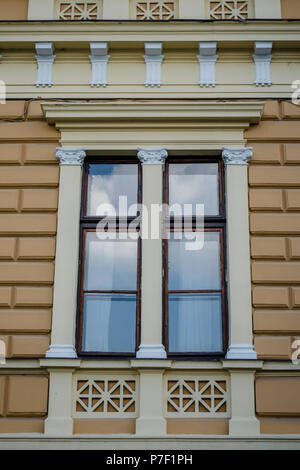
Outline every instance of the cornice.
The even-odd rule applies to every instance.
[[[150,148],[154,138],[156,147],[164,147],[171,151],[206,151],[221,151],[224,146],[231,147],[241,147],[245,145],[244,132],[251,124],[259,122],[264,104],[263,102],[189,101],[141,101],[84,102],[46,102],[42,104],[47,121],[55,126],[61,133],[61,146],[69,148],[83,147],[88,151],[102,152],[125,150],[136,152],[138,147]]]
[[[142,101],[115,101],[99,103],[75,102],[61,102],[57,101],[41,103],[47,120],[51,124],[55,124],[58,128],[60,123],[68,124],[85,123],[92,126],[103,121],[131,121],[158,121],[169,122],[180,121],[194,122],[200,125],[202,123],[204,127],[209,127],[212,123],[221,122],[223,123],[238,122],[242,125],[259,122],[263,108],[265,102],[259,101],[238,102],[210,101],[194,101],[190,102],[182,101],[175,101],[171,102],[162,100],[146,102]]]
[[[147,22],[113,21],[81,22],[37,22],[1,22],[0,40],[7,48],[10,43],[34,43],[40,41],[49,41],[62,43],[83,42],[99,41],[112,42],[141,42],[157,40],[164,42],[181,42],[179,43],[206,41],[235,41],[239,44],[251,41],[263,41],[300,42],[300,21],[253,20],[240,22],[228,21],[229,22],[217,21],[213,22],[205,21]]]

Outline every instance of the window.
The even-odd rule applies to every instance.
[[[125,161],[107,160],[102,163],[90,160],[85,161],[84,185],[81,220],[81,259],[78,340],[80,353],[87,355],[134,355],[138,345],[139,334],[140,290],[140,242],[137,236],[127,237],[127,230],[134,232],[140,230],[137,223],[134,230],[128,226],[138,214],[138,207],[141,197],[140,187],[141,171],[136,159]]]
[[[167,159],[164,176],[165,228],[163,240],[164,266],[164,282],[163,315],[164,343],[169,356],[191,355],[198,356],[222,355],[227,345],[226,321],[225,244],[225,222],[223,163],[221,159],[179,158]],[[142,201],[142,183],[141,166],[136,159],[99,161],[90,159],[85,162],[83,199],[81,219],[81,262],[78,334],[79,352],[84,355],[133,356],[139,347],[140,339],[140,291],[141,251],[139,205]]]
[[[165,183],[165,201],[169,206],[169,221],[164,243],[164,320],[165,344],[169,355],[218,355],[223,354],[226,347],[225,296],[225,262],[224,258],[225,216],[223,186],[223,164],[221,160],[204,160],[186,159],[182,160],[170,159],[166,162]],[[189,225],[182,225],[182,217],[173,210],[176,205],[188,209],[187,216],[185,210],[181,211]],[[204,204],[204,217],[197,217],[197,204]]]

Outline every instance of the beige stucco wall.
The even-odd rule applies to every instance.
[[[254,154],[249,169],[249,197],[252,269],[253,319],[256,349],[260,358],[290,360],[292,342],[300,336],[300,312],[299,308],[300,280],[300,247],[299,243],[300,227],[299,219],[300,204],[300,108],[288,102],[271,101],[266,104],[262,122],[257,126],[252,126],[246,133],[248,144],[253,146]]]
[[[299,19],[300,17],[300,4],[298,0],[281,0],[281,4],[282,18],[291,19]]]
[[[0,17],[0,21],[11,20],[25,20],[27,19],[28,7],[28,0],[1,0]]]
[[[41,112],[36,103],[19,101],[0,106],[1,119],[0,126],[0,226],[1,238],[0,265],[0,296],[1,300],[0,323],[0,334],[7,346],[6,357],[35,357],[43,355],[48,346],[51,321],[52,291],[54,264],[57,202],[59,170],[55,155],[55,149],[59,136],[58,132],[41,120]]]

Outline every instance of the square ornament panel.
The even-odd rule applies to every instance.
[[[137,416],[137,388],[138,386],[136,375],[122,377],[114,375],[110,376],[104,375],[88,375],[80,376],[76,375],[74,380],[73,397],[73,416],[79,418],[116,418],[125,417],[132,418]]]
[[[228,19],[242,20],[247,19],[251,17],[253,13],[253,5],[251,0],[229,0],[213,1],[209,0],[209,18],[217,20],[230,20]]]
[[[166,381],[166,417],[189,417],[222,418],[230,416],[230,400],[229,379],[225,376],[212,377],[206,376],[186,376],[178,378],[167,376]]]
[[[57,1],[57,15],[59,20],[72,20],[76,21],[83,20],[96,20],[102,18],[102,1],[96,0],[82,0],[80,1],[71,0],[67,1]]]
[[[145,0],[143,1],[135,1],[135,18],[138,20],[164,20],[166,21],[171,20],[177,17],[177,1],[160,1],[162,0],[152,1]]]

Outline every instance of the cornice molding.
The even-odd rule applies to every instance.
[[[60,166],[65,165],[77,165],[82,166],[86,155],[85,149],[81,148],[68,148],[58,147],[56,150],[56,156],[59,160],[60,162]]]
[[[154,141],[157,148],[163,147],[171,151],[175,150],[197,152],[210,150],[219,152],[225,147],[241,147],[245,145],[244,131],[253,123],[259,123],[264,102],[186,101],[147,101],[116,101],[100,103],[90,102],[44,102],[42,106],[47,120],[50,124],[54,124],[61,134],[61,143],[64,148],[79,148],[83,147],[87,150],[100,152],[119,151],[135,151],[139,147],[150,148]]]
[[[51,41],[65,44],[83,42],[99,41],[108,42],[121,42],[126,41],[135,42],[156,41],[158,36],[161,42],[167,41],[184,43],[188,41],[198,42],[208,40],[208,35],[213,35],[213,41],[235,41],[239,44],[251,41],[300,41],[300,20],[293,21],[283,20],[255,20],[239,22],[235,21],[221,22],[196,21],[156,22],[102,21],[88,22],[73,21],[67,22],[62,21],[52,22],[29,22],[1,22],[0,42],[7,43],[32,43],[40,41],[47,42],[50,34]]]
[[[122,101],[112,101],[108,103],[82,102],[83,103],[54,101],[41,103],[48,122],[57,125],[62,122],[67,123],[99,123],[99,121],[121,121],[130,119],[134,121],[152,121],[153,119],[164,121],[182,121],[187,120],[202,123],[205,127],[209,127],[210,123],[223,122],[221,123],[234,122],[244,125],[245,121],[249,124],[259,122],[264,105],[264,101],[234,102],[230,101],[226,102],[222,101],[195,101],[191,102],[181,101],[173,101],[173,102],[161,100],[145,102],[146,101]]]

